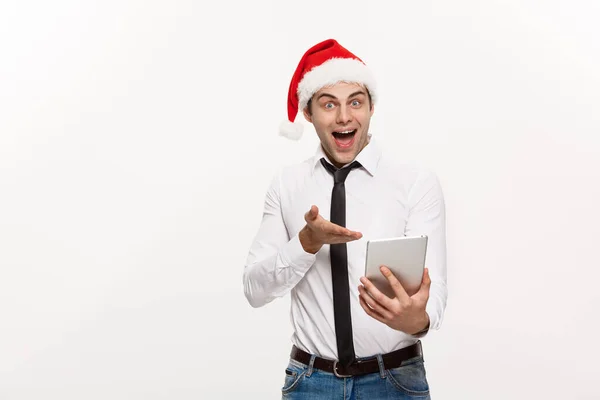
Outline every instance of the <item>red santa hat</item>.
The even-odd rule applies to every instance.
[[[287,102],[288,119],[281,123],[279,131],[282,136],[295,140],[299,140],[303,132],[303,125],[295,121],[298,111],[304,109],[308,102],[317,91],[326,86],[333,85],[339,82],[350,82],[363,84],[368,89],[371,96],[371,100],[374,104],[376,97],[376,82],[370,70],[361,59],[342,46],[335,39],[328,39],[311,47],[302,57],[297,67],[290,83]]]

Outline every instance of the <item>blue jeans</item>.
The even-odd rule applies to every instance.
[[[313,355],[310,364],[306,365],[291,358],[285,372],[285,380],[282,389],[282,399],[291,399],[314,400],[324,399],[331,400],[354,400],[409,399],[430,400],[429,387],[426,376],[423,357],[418,356],[405,361],[399,367],[385,370],[379,355],[380,372],[346,378],[338,378],[334,374],[313,368],[311,363],[315,360]]]

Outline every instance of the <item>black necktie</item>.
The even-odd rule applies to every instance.
[[[330,255],[332,275],[334,314],[336,337],[339,363],[344,366],[351,364],[355,358],[351,320],[350,299],[347,256],[347,248],[346,243],[330,244]],[[351,169],[362,166],[359,162],[355,161],[342,169],[338,169],[322,158],[321,163],[334,176],[334,183],[331,203],[330,222],[346,228],[346,209],[345,180]]]

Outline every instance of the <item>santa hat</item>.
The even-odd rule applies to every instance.
[[[329,39],[315,45],[304,54],[297,67],[290,83],[287,102],[288,119],[281,123],[279,131],[280,135],[296,141],[301,138],[304,126],[298,122],[294,122],[299,110],[303,110],[314,94],[322,88],[342,81],[347,82],[359,83],[365,85],[369,91],[373,104],[376,97],[375,80],[370,70],[361,59],[342,46],[335,39]]]

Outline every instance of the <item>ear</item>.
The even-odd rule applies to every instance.
[[[304,108],[303,111],[304,118],[310,123],[312,123],[312,117],[309,112],[308,110],[308,106]]]
[[[372,117],[374,113],[374,104],[371,104],[370,116]]]

